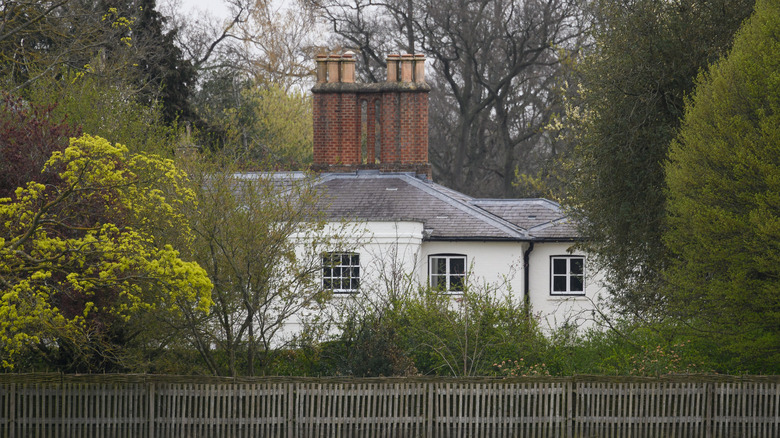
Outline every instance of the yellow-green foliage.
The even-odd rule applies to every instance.
[[[72,140],[65,152],[55,152],[44,167],[58,172],[61,182],[55,188],[32,182],[16,190],[15,199],[0,199],[0,357],[5,368],[13,367],[15,358],[26,349],[55,345],[63,339],[74,345],[91,342],[114,320],[124,324],[145,313],[177,313],[181,310],[207,312],[211,302],[211,283],[203,269],[196,263],[182,260],[177,249],[155,235],[165,230],[183,237],[177,241],[186,243],[190,229],[181,211],[183,206],[195,202],[194,194],[184,186],[185,175],[174,167],[172,161],[153,156],[128,154],[127,148],[98,137],[86,135]]]
[[[713,343],[713,351],[732,372],[776,373],[780,360],[780,200],[780,2],[761,0],[756,3],[756,11],[736,36],[732,52],[699,77],[698,86],[687,107],[679,137],[672,143],[666,169],[666,181],[668,185],[668,229],[664,241],[676,258],[667,271],[669,307]]]
[[[243,108],[225,110],[230,140],[242,153],[245,159],[293,169],[298,169],[311,162],[313,151],[312,101],[308,94],[298,90],[286,90],[282,87],[274,84],[260,84],[242,91]]]

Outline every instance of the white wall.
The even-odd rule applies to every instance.
[[[380,287],[392,281],[401,281],[401,277],[406,276],[408,280],[419,268],[421,258],[420,254],[423,236],[423,224],[419,222],[403,221],[396,222],[369,222],[361,223],[358,227],[363,234],[346,238],[348,247],[354,247],[355,252],[360,253],[361,273],[361,283],[365,288]]]
[[[386,297],[388,288],[397,293],[415,286],[428,284],[428,256],[436,254],[463,254],[467,256],[468,272],[468,282],[473,286],[485,286],[504,291],[510,290],[517,301],[523,300],[524,285],[523,264],[524,251],[530,246],[528,242],[451,242],[423,241],[423,224],[419,222],[400,221],[396,222],[366,222],[344,228],[343,224],[330,224],[325,231],[326,235],[342,234],[340,238],[335,239],[333,248],[325,249],[336,251],[350,250],[360,253],[361,271],[361,298],[380,300]],[[593,307],[602,288],[599,277],[592,271],[587,255],[580,252],[569,253],[570,243],[545,243],[537,242],[530,254],[529,265],[529,293],[532,310],[540,318],[543,329],[551,329],[567,323],[588,327],[593,321]],[[550,294],[550,257],[572,255],[585,255],[585,296],[555,296]],[[345,306],[353,305],[355,298],[353,294],[335,294],[325,311],[337,316]],[[292,332],[301,328],[298,323],[293,321],[288,330]]]
[[[560,243],[536,243],[529,259],[529,292],[532,311],[540,317],[543,327],[550,329],[567,323],[586,328],[594,323],[594,306],[598,304],[600,291],[602,291],[601,276],[594,270],[587,254],[580,251],[569,251],[573,243],[567,242]],[[550,256],[580,255],[585,257],[585,296],[556,296],[551,294],[551,277]]]
[[[387,299],[388,294],[412,286],[416,287],[421,257],[420,253],[423,239],[423,226],[422,222],[402,221],[394,222],[364,222],[353,224],[331,223],[324,229],[322,234],[333,237],[332,246],[321,248],[320,252],[356,252],[360,255],[361,287],[358,297],[351,293],[334,293],[329,303],[323,308],[317,308],[302,312],[300,316],[289,321],[285,328],[286,337],[301,331],[304,322],[312,322],[318,317],[338,321],[346,312],[346,308],[356,306],[370,306]],[[336,334],[334,327],[329,327],[324,330],[331,335]]]
[[[464,254],[467,258],[467,280],[470,285],[479,286],[488,286],[502,290],[509,290],[517,300],[522,300],[523,290],[523,251],[527,247],[527,243],[509,242],[434,242],[423,242],[421,254],[422,266],[418,273],[418,278],[421,284],[428,284],[428,256],[436,254]]]

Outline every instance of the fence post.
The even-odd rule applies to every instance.
[[[433,438],[434,435],[433,428],[434,404],[435,382],[426,382],[425,386],[428,397],[427,420],[427,438]]]
[[[151,382],[147,384],[147,402],[148,400],[147,419],[148,433],[147,438],[154,438],[155,434],[154,432],[155,414],[155,384]]]
[[[704,385],[705,396],[704,397],[704,418],[705,438],[712,438],[713,420],[713,415],[715,399],[715,394],[714,387],[715,383],[711,382],[705,382]]]
[[[574,386],[573,381],[573,377],[569,377],[566,382],[566,389],[565,393],[566,401],[566,437],[571,438],[573,437],[573,405],[574,399],[573,388]]]
[[[9,438],[15,438],[16,420],[16,406],[17,402],[16,397],[16,383],[11,383],[9,388],[8,401],[9,405],[8,416]]]
[[[286,386],[287,386],[287,401],[288,405],[287,422],[287,438],[294,438],[295,418],[296,405],[297,401],[295,398],[295,386],[298,384],[295,382],[288,382]]]

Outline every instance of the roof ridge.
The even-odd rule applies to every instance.
[[[535,232],[533,231],[538,231],[543,230],[556,225],[560,223],[566,222],[570,219],[565,215],[555,219],[536,225],[528,229],[529,234]]]
[[[509,203],[530,202],[542,204],[548,204],[557,209],[562,209],[562,206],[558,203],[554,201],[550,200],[546,198],[475,198],[470,202],[477,203]]]
[[[433,196],[476,218],[488,223],[494,222],[490,225],[518,238],[529,238],[527,230],[515,225],[508,221],[479,207],[470,205],[470,203],[463,202],[433,187],[435,183],[422,181],[404,174],[405,179],[409,179],[408,183],[421,189]]]

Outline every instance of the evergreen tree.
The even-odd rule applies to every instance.
[[[667,166],[669,228],[664,240],[675,257],[668,271],[670,307],[715,345],[730,371],[746,371],[756,373],[777,373],[780,369],[780,220],[780,2],[768,0],[757,1],[755,14],[746,23],[736,38],[732,52],[698,79],[699,84],[687,109],[679,137],[672,144]]]
[[[661,242],[665,213],[663,160],[683,114],[684,96],[692,90],[697,72],[725,53],[739,25],[752,9],[753,0],[629,0],[617,2],[604,0],[596,3],[595,49],[576,66],[576,75],[581,81],[577,95],[569,107],[565,120],[569,138],[576,146],[570,166],[572,180],[568,202],[586,240],[587,249],[595,254],[606,274],[617,308],[630,314],[645,315],[662,304],[659,274],[668,258]]]
[[[159,99],[162,105],[163,118],[169,123],[179,117],[185,120],[195,120],[195,116],[189,104],[190,89],[194,84],[196,77],[196,71],[189,61],[184,59],[182,52],[175,44],[176,28],[165,33],[164,28],[167,19],[156,10],[156,0],[141,0],[134,32],[137,36],[136,44],[140,47],[137,64],[142,73],[142,77],[147,81],[145,94],[147,99],[147,104]]]
[[[119,49],[131,49],[132,80],[140,90],[137,100],[146,105],[161,104],[163,119],[169,123],[179,118],[186,120],[195,121],[195,116],[189,104],[191,89],[196,79],[196,72],[190,61],[184,59],[182,52],[174,43],[178,29],[164,30],[168,19],[156,9],[156,0],[104,0],[102,7],[108,13],[113,13],[126,19],[129,24],[125,39],[116,42],[120,45],[128,45]]]

